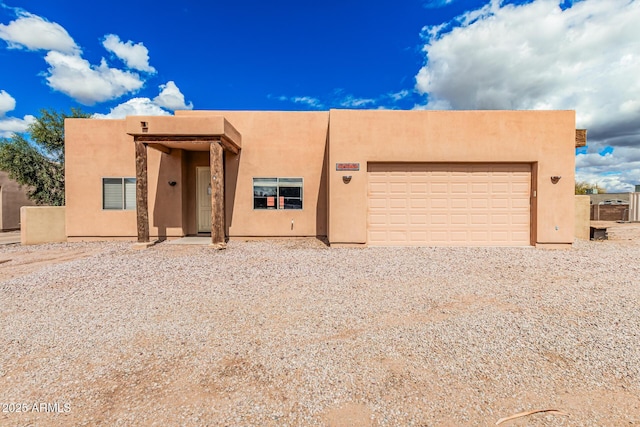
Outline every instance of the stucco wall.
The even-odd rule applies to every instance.
[[[102,178],[135,177],[135,154],[133,138],[125,133],[125,121],[118,120],[67,119],[65,123],[66,145],[65,177],[66,181],[67,232],[70,239],[89,237],[136,237],[136,210],[103,210],[102,205]],[[181,178],[182,150],[174,150],[167,155],[149,147],[148,152],[148,163],[150,235],[154,237],[177,237],[183,235],[182,216],[182,190],[183,182]],[[173,187],[168,185],[168,180],[174,180],[178,183]]]
[[[227,232],[230,237],[245,236],[326,236],[326,173],[323,173],[328,125],[328,112],[185,112],[179,115],[223,117],[242,135],[242,149],[238,155],[225,153],[225,203]],[[107,211],[102,209],[102,177],[135,177],[135,156],[133,138],[126,133],[126,121],[119,120],[66,119],[67,234],[72,241],[92,237],[136,237],[136,211]],[[170,238],[195,233],[195,166],[208,166],[208,152],[198,152],[173,149],[168,155],[148,147],[149,207],[150,235]],[[303,210],[253,210],[253,177],[302,177],[304,181]],[[175,186],[169,186],[167,181],[177,181]],[[181,133],[182,129],[176,128],[175,133]]]
[[[0,231],[15,230],[20,229],[20,208],[23,206],[32,206],[36,204],[27,197],[26,190],[15,181],[10,179],[7,172],[0,171]]]
[[[20,209],[21,223],[21,244],[26,245],[47,243],[62,242],[66,241],[65,220],[65,207],[53,206],[24,206]]]
[[[533,190],[537,195],[532,204],[533,243],[572,243],[574,236],[574,175],[575,113],[571,111],[405,111],[331,110],[329,162],[329,240],[333,243],[365,243],[367,222],[367,162],[523,162],[533,164]],[[353,176],[349,185],[342,182],[343,173],[335,170],[336,162],[360,162],[360,171],[348,173]],[[551,183],[550,176],[562,176],[557,184]]]
[[[224,117],[242,136],[242,149],[238,155],[225,153],[225,204],[227,233],[230,237],[251,236],[306,236],[327,235],[332,243],[366,243],[367,211],[367,162],[490,162],[527,163],[532,165],[532,238],[532,244],[572,243],[575,234],[574,176],[575,113],[571,111],[392,111],[333,110],[325,112],[176,111],[179,117]],[[135,177],[134,137],[127,135],[125,120],[67,119],[66,124],[67,148],[67,232],[70,238],[99,237],[136,237],[136,211],[106,211],[102,209],[102,177]],[[195,166],[208,164],[207,154],[173,148],[169,155],[148,148],[150,236],[173,237],[195,233]],[[253,210],[253,177],[300,177],[304,179],[303,210]],[[342,182],[343,173],[335,170],[336,162],[360,162],[360,171],[348,173],[353,177],[349,185]],[[557,185],[551,182],[550,176],[562,176]],[[175,187],[168,186],[169,180],[178,182]],[[172,132],[182,133],[178,125]]]
[[[179,111],[178,115],[223,115],[242,135],[242,149],[238,156],[227,152],[225,158],[226,223],[229,237],[252,236],[326,236],[326,194],[325,151],[329,117],[329,112],[254,112],[232,111]],[[253,210],[253,177],[303,177],[304,186],[302,210]],[[195,190],[195,177],[189,188]],[[196,215],[189,214],[189,221],[193,221]]]
[[[590,240],[590,199],[588,195],[575,195],[575,237],[579,239],[586,240]]]

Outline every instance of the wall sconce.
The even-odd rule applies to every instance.
[[[178,183],[175,181],[168,181],[168,184],[173,187],[174,186]]]
[[[558,182],[561,178],[561,176],[551,176],[551,181],[553,184],[557,184]]]
[[[346,184],[347,184],[351,181],[352,177],[353,176],[347,175],[346,175],[342,177],[343,182]]]

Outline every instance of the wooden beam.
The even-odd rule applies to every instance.
[[[575,147],[577,148],[586,146],[587,130],[585,129],[576,129],[575,140]]]
[[[220,143],[214,142],[210,144],[210,161],[211,183],[212,192],[211,193],[211,202],[212,228],[211,230],[212,244],[224,247],[225,241],[224,190],[224,169],[223,158],[224,152]]]
[[[225,150],[232,152],[234,154],[238,154],[239,150],[239,149],[236,145],[226,138],[222,138],[220,141]]]
[[[224,149],[234,154],[238,154],[240,148],[232,141],[227,138],[218,136],[156,136],[150,135],[148,136],[136,136],[136,140],[145,142],[153,148],[161,149],[151,145],[160,145],[164,142],[198,144],[221,143]]]
[[[136,136],[136,140],[147,142],[199,142],[206,143],[216,141],[220,141],[221,138],[218,136],[181,136],[177,135],[173,136],[144,135],[142,136]]]
[[[161,144],[155,143],[147,143],[146,145],[149,147],[164,153],[166,154],[170,154],[172,149]]]
[[[146,146],[143,142],[136,140],[135,145],[136,173],[136,199],[137,227],[138,243],[149,243],[149,227],[148,204],[147,162],[147,151]]]

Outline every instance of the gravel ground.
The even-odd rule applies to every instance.
[[[230,242],[226,251],[162,243],[145,251],[133,250],[130,243],[85,243],[0,248],[0,306],[0,426],[98,425],[325,426],[391,426],[494,425],[498,419],[527,410],[556,409],[569,415],[543,413],[504,423],[511,426],[613,426],[640,425],[640,237],[629,240],[618,230],[615,241],[577,242],[572,249],[556,251],[527,248],[407,248],[329,249],[316,240]]]

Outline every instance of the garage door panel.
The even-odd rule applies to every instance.
[[[511,209],[518,210],[522,209],[523,210],[527,210],[525,211],[529,212],[529,205],[530,207],[529,197],[525,198],[511,199]]]
[[[430,207],[433,209],[447,209],[449,200],[448,198],[440,197],[432,197],[430,201]]]
[[[389,231],[388,235],[391,242],[403,243],[407,241],[408,233],[409,232],[403,231],[391,230],[393,231]]]
[[[451,193],[456,194],[456,193],[461,194],[467,194],[469,190],[468,188],[468,184],[466,183],[452,183],[451,186]]]
[[[470,231],[469,236],[470,234],[470,242],[474,243],[475,244],[487,244],[485,243],[489,241],[489,234],[487,231],[481,230],[477,230],[473,231]]]
[[[412,209],[422,209],[427,208],[428,204],[428,200],[425,198],[411,198],[409,204]]]
[[[511,216],[511,224],[514,225],[528,225],[529,223],[529,214],[515,214]]]
[[[391,209],[395,209],[399,208],[402,209],[406,209],[408,205],[407,200],[406,198],[398,198],[394,197],[390,199],[389,200],[389,206]]]
[[[492,182],[491,185],[491,190],[492,194],[496,195],[499,194],[509,194],[510,192],[509,182]]]
[[[435,230],[430,233],[431,235],[431,241],[437,243],[444,243],[448,242],[448,235],[447,231],[439,231]]]
[[[413,182],[410,184],[411,194],[415,195],[420,194],[425,194],[425,196],[428,192],[428,184],[427,184],[423,182],[421,183],[417,183]]]
[[[469,206],[469,202],[468,198],[464,197],[466,198],[452,198],[450,202],[452,203],[450,205],[452,209],[460,209],[467,210]]]
[[[482,198],[478,198],[474,196],[470,200],[471,209],[474,210],[482,209],[483,210],[488,209],[490,201],[486,196]]]
[[[447,215],[439,214],[432,214],[430,224],[435,225],[444,225],[448,224],[448,217]]]
[[[511,205],[511,199],[504,197],[506,198],[500,197],[495,197],[494,195],[490,201],[490,208],[492,209],[499,210],[503,210],[508,209]]]
[[[369,192],[368,244],[373,245],[490,245],[530,245],[530,204],[531,166],[526,164],[401,164],[368,164]]]
[[[468,224],[469,220],[469,219],[467,214],[454,214],[450,215],[450,224],[458,226]]]
[[[511,182],[511,193],[526,194],[528,194],[530,186],[529,182],[526,182],[516,181],[515,180]]]
[[[471,217],[470,224],[473,225],[479,225],[483,226],[487,224],[489,221],[489,215],[487,214],[471,214],[470,217]]]
[[[428,240],[428,232],[426,231],[412,231],[409,236],[410,238],[410,242],[413,243],[411,244],[416,243],[420,244]]]
[[[468,236],[468,232],[466,231],[451,231],[450,234],[450,241],[452,242],[459,243],[463,243],[467,242],[469,238]]]
[[[387,183],[385,182],[371,182],[370,180],[369,187],[369,194],[372,195],[386,195],[387,193]]]
[[[426,225],[428,220],[428,216],[425,212],[425,214],[414,214],[410,215],[410,224],[413,225]]]

